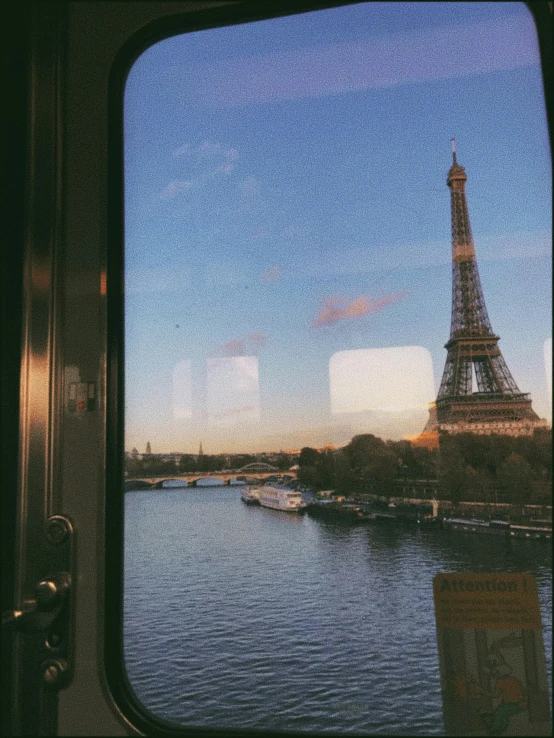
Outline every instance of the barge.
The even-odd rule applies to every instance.
[[[521,525],[502,520],[492,520],[488,521],[480,518],[445,518],[443,521],[443,527],[448,530],[508,537],[515,538],[522,538],[538,540],[551,540],[552,534],[552,526],[541,521],[542,525],[535,525],[531,522],[527,525]]]

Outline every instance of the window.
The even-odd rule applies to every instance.
[[[532,20],[525,6],[514,4],[363,3],[175,35],[146,48],[131,67],[124,92],[125,276],[125,473],[124,649],[127,674],[136,698],[162,725],[429,735],[443,732],[431,582],[438,571],[532,571],[538,578],[545,624],[551,612],[550,563],[542,544],[488,536],[413,526],[394,491],[417,490],[415,481],[436,478],[447,503],[466,502],[482,515],[511,510],[510,504],[525,502],[527,517],[546,514],[550,480],[542,460],[552,411],[549,391],[550,291],[550,174],[539,62]],[[491,442],[502,430],[521,429],[521,420],[498,420],[495,407],[479,403],[477,419],[463,410],[482,389],[482,358],[468,365],[469,392],[447,393],[482,444],[466,448],[456,443],[455,420],[436,419],[428,407],[440,396],[452,302],[451,207],[445,176],[453,164],[449,141],[454,135],[467,178],[467,198],[484,297],[502,356],[522,391],[531,395],[538,433]],[[241,503],[244,487],[275,483],[286,474],[288,485],[304,484],[305,515]],[[439,422],[450,432],[449,469],[440,467],[432,440]],[[337,503],[319,504],[322,491],[365,506],[365,517]],[[549,676],[552,643],[545,632]],[[534,441],[534,463],[524,450]],[[487,401],[500,401],[489,387]],[[495,452],[494,465],[481,459]]]

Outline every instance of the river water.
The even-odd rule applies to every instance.
[[[440,735],[444,733],[431,580],[437,572],[526,571],[537,576],[544,629],[548,672],[551,685],[552,547],[546,543],[378,524],[352,525],[243,505],[238,488],[216,488],[127,492],[125,520],[125,659],[130,682],[140,702],[159,718],[185,726],[247,728],[368,734]]]

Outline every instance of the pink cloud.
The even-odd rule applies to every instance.
[[[244,339],[234,338],[229,340],[223,344],[219,347],[218,352],[224,356],[240,356],[245,354],[245,344]]]
[[[256,354],[261,348],[267,339],[267,337],[260,333],[251,333],[247,338],[247,344],[251,353]]]
[[[233,338],[227,341],[218,348],[217,353],[222,356],[229,357],[257,354],[260,349],[267,339],[266,336],[260,333],[253,333],[241,338]]]
[[[317,327],[325,325],[335,325],[338,321],[350,319],[354,320],[370,314],[378,313],[386,306],[396,303],[405,296],[405,292],[398,292],[379,299],[373,300],[368,295],[363,295],[351,301],[345,303],[344,299],[337,297],[331,297],[325,298],[323,307],[312,323],[312,327]]]
[[[272,265],[269,269],[262,273],[260,279],[264,282],[271,282],[278,281],[280,277],[280,269],[278,265]]]

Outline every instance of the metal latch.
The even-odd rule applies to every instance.
[[[63,516],[55,515],[48,519],[45,528],[46,548],[45,559],[52,573],[45,576],[37,583],[34,592],[34,598],[25,600],[19,608],[2,613],[2,630],[10,630],[24,634],[44,634],[43,648],[40,657],[43,680],[46,685],[57,688],[67,685],[71,675],[70,662],[71,644],[70,611],[70,600],[72,580],[72,548],[73,529],[69,520]]]
[[[37,584],[35,591],[35,599],[23,602],[23,609],[9,611],[2,614],[2,629],[13,629],[19,632],[28,633],[46,632],[60,615],[66,601],[71,582],[71,575],[67,572],[61,572],[45,578]]]

